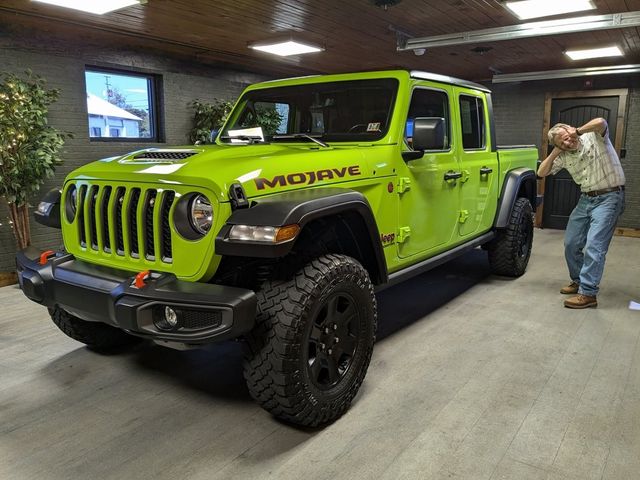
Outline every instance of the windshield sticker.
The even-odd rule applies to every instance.
[[[312,185],[317,181],[330,180],[347,176],[356,176],[361,175],[359,164],[352,166],[314,171],[293,173],[288,175],[279,175],[270,179],[266,178],[258,178],[254,179],[258,190],[262,190],[266,188],[273,188],[279,186],[283,187],[290,185]]]
[[[246,128],[234,130],[228,130],[228,136],[230,137],[231,143],[245,143],[251,139],[255,138],[262,142],[264,139],[264,135],[261,127],[254,127],[250,128]]]
[[[380,130],[381,123],[379,122],[372,122],[367,125],[367,132],[379,132]]]

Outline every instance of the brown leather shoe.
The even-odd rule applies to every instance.
[[[561,288],[560,293],[563,294],[574,294],[574,295],[578,293],[579,285],[579,284],[575,282],[571,282],[570,284]]]
[[[578,295],[570,298],[564,301],[564,306],[568,308],[577,309],[582,309],[592,307],[597,307],[597,300],[595,296],[590,296],[579,294]]]

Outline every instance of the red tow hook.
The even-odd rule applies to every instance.
[[[146,270],[139,273],[135,276],[134,285],[135,287],[139,289],[143,288],[146,284],[146,280],[150,277],[151,273],[150,270]]]
[[[55,254],[56,253],[52,250],[47,250],[43,252],[42,252],[39,259],[39,264],[41,265],[45,265],[50,257],[54,256]]]

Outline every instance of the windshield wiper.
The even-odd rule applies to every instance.
[[[250,144],[260,143],[264,141],[262,137],[258,136],[244,135],[235,135],[231,136],[227,135],[224,135],[219,138],[222,140],[239,140],[248,142]]]
[[[313,136],[309,134],[305,133],[294,133],[290,134],[286,134],[274,135],[272,137],[273,140],[282,139],[293,139],[304,138],[308,139],[325,148],[329,148],[329,145],[316,137],[322,135],[317,135]]]

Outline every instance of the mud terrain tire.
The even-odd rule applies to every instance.
[[[533,209],[528,199],[520,197],[516,200],[507,227],[499,232],[497,237],[488,244],[488,256],[491,270],[494,274],[512,277],[518,277],[524,274],[530,257],[533,238]]]
[[[258,292],[258,311],[255,329],[248,335],[245,357],[245,378],[252,397],[265,409],[280,419],[294,424],[312,427],[328,423],[338,418],[347,410],[358,391],[364,378],[371,358],[375,337],[377,309],[373,288],[367,272],[355,259],[344,255],[327,254],[309,262],[288,280],[267,280]]]
[[[105,350],[123,346],[140,342],[140,338],[128,334],[118,329],[102,323],[86,321],[72,315],[61,308],[57,307],[49,310],[49,313],[53,321],[61,331],[71,338],[97,350]]]

